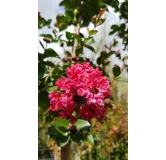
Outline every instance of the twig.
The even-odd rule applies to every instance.
[[[75,58],[76,56],[76,50],[78,45],[78,41],[75,37],[74,42],[74,44],[72,50],[72,58]],[[77,26],[76,26],[75,30],[75,34],[79,35],[80,31],[80,24],[82,17],[81,19],[81,15],[78,20]]]

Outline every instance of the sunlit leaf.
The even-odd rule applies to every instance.
[[[53,87],[48,87],[47,91],[48,89],[48,92],[52,92],[56,90],[57,87],[55,86],[51,86]]]
[[[89,38],[84,42],[88,45],[91,45],[95,43],[95,41],[93,37],[91,37]]]
[[[90,123],[89,122],[84,120],[78,119],[75,124],[75,125],[77,129],[78,130],[83,129],[85,127],[89,127],[90,125]]]
[[[95,30],[91,30],[89,33],[90,37],[92,35],[94,35],[99,31]]]
[[[58,127],[63,127],[67,128],[69,125],[69,123],[67,119],[63,119],[57,118],[55,120],[55,125]]]

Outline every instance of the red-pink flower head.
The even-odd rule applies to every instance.
[[[101,120],[103,119],[105,114],[107,110],[104,106],[104,99],[108,98],[112,95],[111,94],[109,87],[109,80],[106,78],[102,76],[102,73],[98,68],[94,69],[88,62],[81,64],[76,64],[66,70],[67,76],[66,78],[59,78],[57,82],[56,81],[56,85],[61,91],[62,89],[63,93],[58,93],[54,92],[49,94],[50,102],[50,108],[53,112],[54,111],[60,110],[60,117],[63,118],[68,118],[72,121],[75,121],[76,117],[72,116],[74,111],[81,116],[85,119],[88,120],[92,118],[97,118]]]

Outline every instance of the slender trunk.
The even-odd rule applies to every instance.
[[[71,158],[71,153],[70,144],[67,144],[67,145],[61,148],[61,160],[70,160],[71,159],[70,156]]]
[[[72,58],[75,58],[76,56],[76,50],[78,45],[78,41],[75,37],[74,42],[74,44],[72,50]],[[77,26],[76,26],[75,30],[75,34],[79,35],[80,31],[80,28],[81,18],[82,20],[81,15],[78,20]]]

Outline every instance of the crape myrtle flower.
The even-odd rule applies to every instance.
[[[107,111],[107,107],[106,109],[104,105],[104,100],[107,98],[111,97],[112,95],[109,88],[109,80],[106,78],[102,76],[102,72],[97,68],[94,69],[88,62],[84,62],[83,64],[76,64],[71,67],[66,69],[67,78],[59,78],[56,83],[56,87],[57,86],[59,90],[63,91],[62,93],[54,91],[49,94],[50,104],[50,110],[55,111],[60,111],[59,115],[61,119],[62,118],[68,118],[73,125],[77,119],[77,117],[81,117],[82,119],[89,120],[93,118],[96,118],[102,121]],[[74,111],[76,114],[73,116]]]

